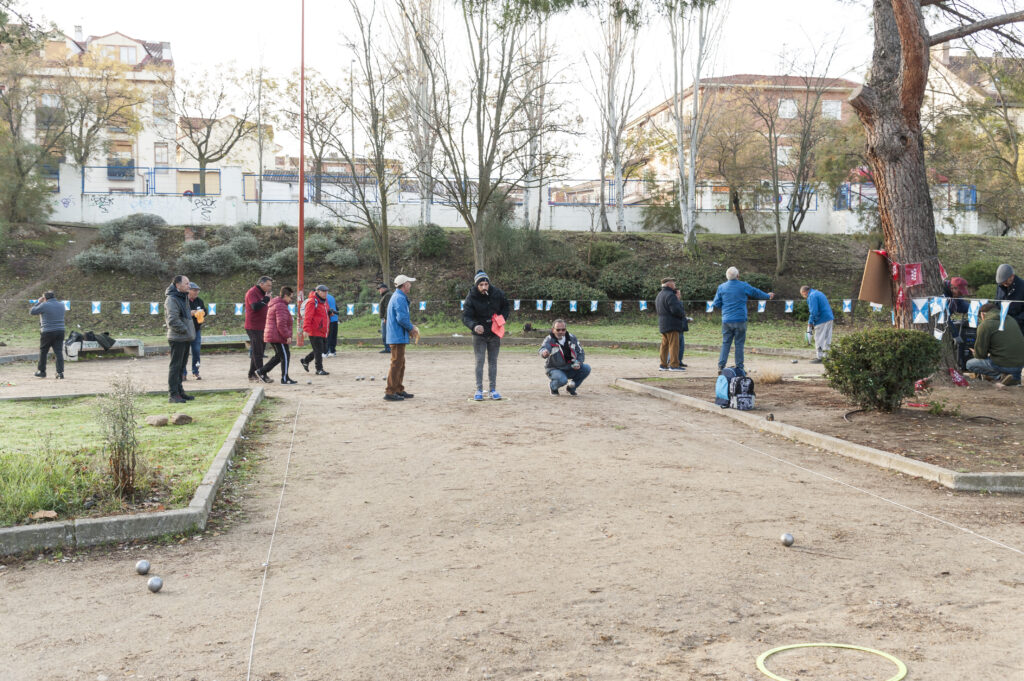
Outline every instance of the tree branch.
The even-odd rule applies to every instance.
[[[1005,14],[962,26],[939,33],[930,37],[929,44],[933,46],[971,35],[978,32],[999,27],[1009,24],[1024,21],[1024,10]]]

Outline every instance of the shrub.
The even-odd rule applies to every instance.
[[[310,235],[317,234],[333,234],[335,230],[335,226],[329,222],[314,217],[304,219],[304,229],[305,233]]]
[[[155,252],[157,249],[157,240],[153,235],[146,232],[134,232],[125,234],[122,238],[121,243],[121,248],[133,251],[138,250],[150,250]]]
[[[109,271],[117,268],[115,264],[116,260],[116,251],[100,246],[93,246],[78,254],[72,259],[71,264],[81,270],[87,272]]]
[[[288,247],[274,253],[262,262],[262,269],[271,275],[276,276],[282,276],[295,274],[297,270],[298,251],[298,247]]]
[[[997,286],[994,282],[977,287],[974,291],[973,297],[983,299],[995,300],[997,293]]]
[[[136,213],[107,222],[100,227],[99,234],[101,240],[105,243],[113,245],[119,243],[126,234],[139,231],[155,233],[158,228],[166,226],[166,222],[161,216],[143,213]]]
[[[338,248],[328,253],[325,259],[327,263],[341,269],[347,269],[359,266],[359,257],[353,249],[347,248]]]
[[[630,255],[629,251],[619,244],[613,241],[601,240],[595,240],[590,243],[588,251],[590,265],[597,268],[602,268],[607,265],[627,257]]]
[[[649,262],[636,257],[615,262],[605,267],[598,276],[596,283],[596,287],[606,292],[609,297],[616,299],[641,299],[647,297],[646,283],[648,278]]]
[[[182,254],[186,256],[200,255],[206,252],[209,248],[209,244],[206,240],[200,239],[195,239],[190,241],[185,241],[182,246]]]
[[[676,233],[681,233],[683,229],[678,198],[674,190],[670,197],[663,194],[653,203],[646,205],[641,209],[642,221],[642,229],[648,231]]]
[[[135,489],[135,479],[138,444],[137,432],[138,421],[141,416],[138,398],[142,390],[126,375],[112,379],[110,386],[110,391],[100,399],[99,418],[105,444],[105,451],[109,458],[109,465],[115,491],[123,497],[131,496]]]
[[[888,328],[868,330],[850,334],[836,340],[824,362],[826,377],[831,387],[849,398],[862,408],[891,412],[898,408],[904,399],[914,395],[914,383],[934,372],[941,358],[941,344],[929,334],[921,331]]]
[[[319,234],[315,234],[308,237],[304,240],[305,251],[307,256],[320,256],[336,248],[337,244],[333,238]]]
[[[449,247],[449,241],[448,236],[444,229],[432,222],[415,228],[405,246],[406,257],[413,258],[436,258],[447,254]]]
[[[259,252],[259,243],[255,235],[243,233],[234,237],[228,242],[228,246],[240,257],[245,258],[251,257],[255,255]]]
[[[528,300],[545,299],[551,299],[560,301],[571,300],[576,300],[580,302],[579,311],[589,310],[589,300],[603,300],[607,297],[605,292],[575,280],[549,277],[538,279],[530,280],[518,290],[516,297]]]
[[[167,269],[167,265],[161,258],[158,252],[154,249],[135,249],[122,247],[115,252],[114,269],[137,275],[151,275],[157,273],[164,273]]]
[[[356,252],[360,263],[370,265],[374,265],[378,263],[378,254],[376,248],[375,242],[372,236],[368,234],[358,241],[356,248]]]
[[[959,276],[963,277],[968,283],[972,290],[975,291],[981,287],[990,284],[995,285],[995,275],[998,267],[1002,261],[994,260],[975,260],[962,267]]]

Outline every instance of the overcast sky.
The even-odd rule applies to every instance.
[[[258,65],[261,59],[268,69],[283,75],[298,67],[300,52],[300,0],[187,0],[158,4],[127,0],[22,0],[21,7],[37,18],[44,17],[72,36],[75,25],[81,25],[86,36],[119,32],[140,40],[171,43],[176,69],[182,75],[194,74],[216,64],[234,61],[241,68]],[[813,48],[838,46],[828,75],[862,81],[871,52],[869,4],[835,0],[729,0],[714,74],[778,73],[784,56],[805,60]],[[349,21],[346,2],[335,0],[306,0],[306,64],[329,76],[343,79],[351,59],[344,34]],[[550,32],[568,69],[575,70],[581,83],[589,82],[584,73],[583,54],[596,39],[596,24],[580,9],[555,19]],[[643,104],[652,104],[667,97],[661,62],[668,45],[663,28],[656,23],[646,28],[640,57],[641,71],[650,77]],[[572,98],[589,126],[594,116],[585,92]],[[280,139],[290,151],[298,151],[293,140]],[[378,7],[391,7],[392,0],[379,0]],[[576,166],[581,169],[592,165],[581,158]]]

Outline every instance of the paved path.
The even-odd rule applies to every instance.
[[[549,397],[535,355],[512,352],[502,354],[499,385],[508,402],[470,404],[472,361],[470,350],[411,349],[406,388],[417,395],[410,403],[390,404],[381,400],[385,356],[351,350],[327,361],[329,378],[296,372],[299,386],[269,385],[271,429],[258,442],[266,457],[243,505],[248,519],[181,543],[153,548],[109,548],[76,554],[74,562],[14,561],[0,571],[0,673],[5,681],[152,679],[245,680],[263,574],[296,416],[297,432],[252,655],[252,679],[434,680],[439,679],[760,679],[755,657],[774,646],[809,641],[832,641],[880,648],[906,661],[913,679],[1024,678],[1024,658],[1019,633],[1024,627],[1024,556],[933,519],[937,517],[1018,548],[1024,546],[1020,499],[961,495],[750,431],[717,416],[674,411],[665,403],[609,387],[616,376],[650,375],[651,357],[591,353],[595,370],[577,399]],[[70,364],[65,383],[32,379],[30,365],[0,366],[4,395],[95,389],[111,371],[129,371],[155,389],[166,379],[166,357]],[[886,661],[852,653],[809,651],[776,656],[773,670],[806,680],[888,678],[894,670]],[[247,360],[240,355],[218,355],[204,362],[202,388],[243,385]],[[132,567],[143,556],[167,582],[161,594],[150,594]],[[711,359],[689,359],[694,371],[710,372]],[[797,536],[790,550],[778,543],[782,531]],[[373,372],[378,381],[354,381]]]

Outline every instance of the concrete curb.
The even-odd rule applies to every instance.
[[[61,547],[79,547],[151,537],[171,533],[175,534],[205,528],[217,492],[224,479],[242,433],[265,394],[262,385],[251,389],[246,403],[187,508],[149,513],[72,520],[0,529],[0,555],[16,554],[28,551]],[[2,398],[11,401],[91,396],[97,393],[26,398],[22,397]],[[196,394],[235,391],[239,389],[212,389],[191,391]],[[163,394],[161,391],[146,394]]]
[[[1024,473],[960,473],[931,464],[923,462],[776,421],[768,421],[761,415],[722,408],[712,403],[628,379],[617,378],[614,385],[630,391],[681,404],[698,410],[731,418],[753,428],[777,435],[853,459],[937,483],[957,491],[1024,493]]]

